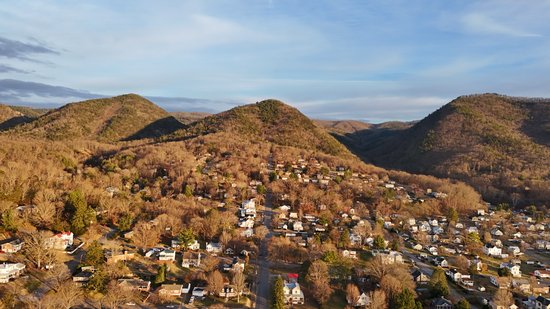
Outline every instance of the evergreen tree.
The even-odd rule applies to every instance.
[[[106,291],[107,283],[108,285],[109,278],[106,272],[102,269],[100,269],[95,272],[86,285],[87,289],[98,292],[103,293]]]
[[[129,213],[125,213],[118,221],[118,228],[120,232],[124,232],[130,230],[132,226],[133,220],[133,218],[131,214]]]
[[[14,214],[12,209],[8,209],[2,213],[1,218],[1,222],[4,229],[10,231],[17,231],[17,225],[16,218]]]
[[[340,246],[345,248],[349,247],[350,243],[350,233],[348,229],[346,227],[340,236]]]
[[[376,249],[384,249],[386,248],[385,239],[380,235],[378,235],[374,238],[373,243],[373,247]]]
[[[186,184],[184,188],[184,192],[185,196],[190,197],[194,196],[193,195],[193,190],[190,186]]]
[[[99,242],[97,240],[92,242],[86,253],[85,260],[86,265],[97,267],[101,265],[105,262],[105,254],[104,250]]]
[[[160,265],[158,272],[154,279],[154,283],[157,284],[161,284],[166,280],[166,276],[167,268],[166,264],[161,264],[163,265]]]
[[[401,293],[397,294],[394,299],[392,308],[399,309],[422,309],[422,304],[418,301],[416,301],[414,295],[409,289],[405,288],[406,289],[403,289]]]
[[[430,286],[433,297],[437,297],[450,295],[449,294],[449,289],[447,279],[445,275],[444,271],[441,267],[437,267],[434,271],[432,275],[432,277],[430,281]]]
[[[178,238],[180,244],[183,249],[184,250],[196,240],[196,236],[191,228],[185,228],[179,233]]]
[[[456,209],[454,208],[449,208],[449,209],[448,213],[447,218],[449,221],[450,222],[458,222],[458,213]]]
[[[467,300],[463,298],[456,304],[454,306],[455,309],[470,309],[470,304]]]
[[[284,290],[283,292],[284,286],[283,279],[279,276],[278,276],[275,282],[273,290],[273,304],[272,308],[275,309],[284,309],[285,304],[284,295]]]
[[[71,226],[71,230],[74,234],[79,235],[84,234],[89,226],[93,221],[95,216],[92,209],[88,206],[83,194],[79,189],[74,191],[70,192],[68,198],[66,206],[66,211],[72,215],[70,222]]]

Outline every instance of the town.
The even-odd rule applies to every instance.
[[[454,207],[442,214],[430,214],[432,207],[449,201],[449,192],[408,184],[371,171],[355,171],[345,165],[331,165],[311,156],[284,160],[273,153],[268,161],[259,162],[258,173],[239,179],[246,187],[224,181],[206,190],[188,184],[182,190],[182,195],[200,205],[211,205],[200,212],[199,207],[186,214],[184,227],[167,212],[146,221],[133,222],[129,215],[120,217],[116,225],[100,223],[110,210],[94,209],[95,236],[76,237],[77,230],[40,230],[25,233],[22,224],[36,212],[36,205],[20,205],[15,212],[2,215],[2,223],[5,231],[1,245],[0,282],[6,299],[12,302],[45,303],[45,307],[96,307],[98,301],[93,294],[104,294],[99,306],[114,308],[186,307],[313,308],[320,305],[330,308],[358,307],[433,308],[549,308],[550,269],[548,256],[550,245],[547,216],[533,208],[520,211],[511,211],[509,205],[480,203],[477,208],[458,212]],[[205,153],[198,158],[200,179],[226,179],[221,162],[234,155]],[[108,186],[102,191],[105,198],[113,200],[127,192],[146,199],[149,188],[138,184],[125,187]],[[78,210],[85,202],[81,192],[70,193],[68,203]],[[169,180],[167,167],[154,171],[165,181]]]

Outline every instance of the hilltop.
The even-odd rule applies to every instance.
[[[27,136],[57,140],[88,139],[106,142],[111,142],[128,139],[157,137],[174,131],[184,126],[161,108],[143,97],[133,94],[128,94],[110,98],[96,99],[75,103],[71,103],[50,111],[30,122],[14,128],[11,132]]]
[[[20,112],[11,107],[6,105],[0,104],[0,131],[8,129],[21,123],[27,122],[31,119]]]
[[[184,124],[189,124],[202,119],[206,117],[211,115],[211,114],[203,112],[171,112],[170,114],[179,121]]]
[[[218,114],[206,117],[193,123],[187,128],[179,131],[167,138],[174,139],[204,135],[220,132],[225,132],[259,141],[265,141],[284,146],[290,146],[310,150],[315,150],[334,155],[350,154],[345,147],[323,129],[314,124],[311,120],[295,108],[276,100],[266,100],[253,104],[240,106]]]
[[[550,191],[550,101],[541,99],[514,98],[495,94],[484,94],[459,97],[410,127],[394,128],[386,132],[386,136],[357,132],[345,135],[347,139],[352,141],[352,149],[369,162],[389,168],[396,168],[416,173],[424,173],[442,177],[449,177],[466,181],[480,191],[487,199],[495,201],[507,201],[514,205],[523,201],[529,203],[547,204]]]

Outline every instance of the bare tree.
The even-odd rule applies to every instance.
[[[237,295],[237,302],[241,301],[240,300],[240,296],[242,293],[244,289],[245,285],[245,276],[241,270],[237,270],[239,271],[235,271],[233,275],[232,282],[235,288]]]
[[[368,309],[387,309],[388,307],[387,299],[386,295],[382,290],[378,289],[370,293],[370,301],[368,305],[367,306]]]
[[[76,305],[80,302],[83,295],[82,291],[76,284],[71,281],[67,281],[58,287],[55,296],[56,303],[58,308],[62,308],[69,309]]]
[[[212,271],[207,277],[208,285],[208,291],[212,294],[219,294],[222,289],[223,289],[224,285],[224,280],[223,275],[217,270]]]
[[[37,232],[28,233],[23,236],[23,238],[25,245],[23,251],[27,259],[33,263],[39,270],[54,263],[56,259],[54,250],[51,247],[50,242],[51,232],[43,231],[35,231]]]
[[[348,303],[349,304],[353,306],[357,303],[358,300],[360,295],[360,292],[358,288],[355,284],[351,283],[348,283],[346,287],[346,299]]]
[[[139,247],[143,249],[146,248],[151,247],[155,245],[159,242],[160,238],[160,232],[158,228],[151,223],[146,222],[141,222],[137,223],[133,230],[134,233],[132,237],[132,241]]]

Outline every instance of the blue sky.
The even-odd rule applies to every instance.
[[[550,49],[548,16],[550,1],[387,1],[306,0],[224,1],[139,1],[46,1],[4,0],[0,6],[0,103],[58,105],[88,98],[133,92],[146,96],[168,110],[205,111],[214,112],[267,98],[278,98],[298,108],[311,117],[329,119],[357,119],[375,122],[420,119],[457,96],[465,94],[491,92],[520,96],[550,97]]]

